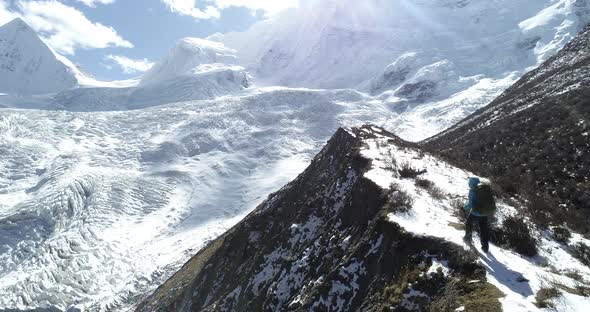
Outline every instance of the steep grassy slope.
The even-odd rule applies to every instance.
[[[576,229],[590,233],[590,52],[590,28],[589,26],[561,51],[538,68],[530,72],[489,105],[478,111],[450,129],[422,143],[428,150],[441,154],[451,161],[482,175],[493,177],[507,192],[526,195],[531,201],[531,210],[542,223],[559,224],[565,222]]]

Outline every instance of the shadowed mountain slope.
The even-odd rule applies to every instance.
[[[539,67],[526,75],[490,104],[471,115],[455,126],[440,134],[421,143],[426,149],[441,154],[451,161],[479,174],[493,177],[509,193],[522,193],[535,202],[547,212],[550,224],[566,222],[571,226],[588,233],[590,210],[590,29],[589,26],[562,50]]]

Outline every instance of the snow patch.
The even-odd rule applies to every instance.
[[[314,311],[316,309],[321,309],[321,307],[329,307],[338,311],[345,311],[355,297],[359,289],[358,281],[359,277],[366,274],[366,271],[363,265],[363,262],[356,259],[353,259],[351,263],[346,266],[340,267],[338,274],[344,281],[336,280],[332,281],[332,285],[326,299],[322,297],[311,306],[310,311]],[[336,304],[332,305],[333,301]]]
[[[290,227],[291,231],[291,237],[289,241],[290,246],[292,247],[298,244],[302,244],[307,242],[314,238],[318,229],[323,223],[322,219],[312,215],[307,222],[302,225],[294,224]]]

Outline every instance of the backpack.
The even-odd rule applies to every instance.
[[[491,216],[495,213],[496,209],[496,205],[492,189],[490,185],[485,184],[481,184],[476,187],[475,192],[475,197],[473,205],[473,210],[482,216]]]

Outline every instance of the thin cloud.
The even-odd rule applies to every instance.
[[[171,11],[171,12],[179,14],[193,17],[197,19],[205,19],[220,18],[220,11],[214,6],[210,5],[202,9],[196,7],[196,0],[161,0]]]
[[[0,26],[5,24],[18,17],[20,16],[17,13],[12,11],[8,9],[8,3],[2,1],[1,3],[0,1]]]
[[[216,7],[221,10],[226,8],[233,7],[242,7],[247,8],[254,11],[262,10],[268,15],[273,15],[288,8],[297,7],[298,3],[298,0],[279,0],[281,1],[273,0],[214,0]]]
[[[59,53],[73,55],[76,49],[90,49],[114,47],[122,47],[129,48],[134,47],[132,43],[124,39],[118,34],[114,28],[90,21],[81,11],[54,0],[48,0],[46,1],[19,1],[17,5],[24,20],[43,37],[48,44]]]
[[[96,7],[97,4],[110,4],[115,2],[115,0],[75,0],[82,3],[89,7]]]
[[[154,63],[145,58],[143,59],[132,59],[124,56],[114,55],[110,55],[105,56],[105,60],[113,62],[119,66],[123,71],[124,73],[128,74],[132,74],[140,72],[145,72],[149,70],[154,64]]]
[[[204,9],[197,7],[198,0],[160,0],[173,12],[182,15],[191,16],[197,19],[210,19],[219,18],[221,15],[221,11],[230,7],[243,7],[255,11],[263,10],[268,15],[273,15],[285,9],[298,6],[298,0],[215,0],[201,1],[201,3],[207,3],[207,5]]]

